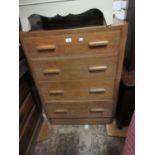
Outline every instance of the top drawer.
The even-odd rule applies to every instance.
[[[52,35],[51,36],[33,37],[29,37],[24,40],[25,46],[25,51],[29,56],[31,58],[36,58],[51,57],[75,55],[92,54],[117,53],[119,49],[120,34],[120,30],[116,30],[110,31],[103,31],[80,33],[82,32],[77,33]]]

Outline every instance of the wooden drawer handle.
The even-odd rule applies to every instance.
[[[95,66],[89,67],[89,71],[91,72],[102,71],[106,71],[107,70],[107,66],[105,65],[103,66]]]
[[[37,45],[37,50],[40,51],[44,51],[49,50],[54,51],[56,49],[56,45],[39,45],[38,47]]]
[[[104,93],[106,90],[103,88],[92,88],[88,91],[91,93]]]
[[[55,113],[64,114],[69,112],[65,109],[57,109],[56,108]]]
[[[93,42],[89,42],[89,47],[94,47],[107,46],[109,42],[110,41],[95,41]]]
[[[50,92],[49,90],[49,95],[64,95],[64,91],[62,90],[51,90]]]
[[[104,108],[93,108],[89,111],[92,112],[104,112]]]
[[[60,72],[60,70],[58,69],[46,69],[42,72],[45,74],[59,74]]]

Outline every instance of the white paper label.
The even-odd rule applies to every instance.
[[[83,42],[84,40],[84,38],[83,37],[79,37],[78,40],[79,42]]]
[[[65,42],[67,43],[71,43],[72,42],[72,38],[65,38]]]

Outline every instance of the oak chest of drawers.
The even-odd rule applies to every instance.
[[[102,26],[81,28],[73,29],[57,30],[45,31],[23,32],[20,34],[23,46],[30,68],[41,98],[44,110],[48,119],[53,123],[65,123],[63,124],[72,123],[106,123],[111,121],[114,115],[122,67],[124,54],[124,48],[126,40],[127,24],[123,23],[124,24],[110,26],[106,27]]]

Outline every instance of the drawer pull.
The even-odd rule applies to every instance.
[[[95,41],[93,42],[89,42],[89,47],[96,47],[107,46],[109,42],[110,41]]]
[[[55,109],[55,113],[64,114],[69,112],[65,109],[57,109],[56,111]]]
[[[92,112],[96,112],[94,113],[99,112],[104,112],[104,108],[93,108],[89,111]]]
[[[58,69],[46,69],[42,72],[45,74],[59,74],[60,72],[60,70]]]
[[[44,51],[49,50],[54,51],[56,49],[56,45],[39,45],[38,47],[37,45],[37,50],[40,51]]]
[[[50,92],[49,90],[49,95],[63,95],[64,93],[64,91],[62,90],[51,90]]]
[[[89,71],[91,72],[100,71],[106,71],[107,70],[107,66],[105,65],[103,66],[95,66],[89,67]]]
[[[88,91],[91,93],[105,93],[106,90],[103,88],[93,88]]]

